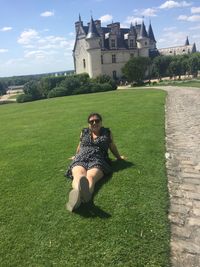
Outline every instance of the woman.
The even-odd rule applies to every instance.
[[[112,172],[108,155],[108,148],[118,160],[124,159],[124,157],[120,155],[115,144],[110,129],[102,127],[102,118],[100,114],[96,113],[91,113],[88,117],[88,128],[84,128],[81,133],[80,142],[78,146],[76,151],[76,155],[69,159],[73,160],[69,167],[66,175],[73,179],[72,185],[72,189],[69,194],[69,200],[65,207],[70,211],[72,211],[80,206],[81,202],[87,202],[91,199],[94,188],[96,182],[103,178],[103,176],[108,174]]]

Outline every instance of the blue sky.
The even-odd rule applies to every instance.
[[[91,13],[94,19],[101,19],[103,27],[112,22],[120,22],[122,27],[129,27],[131,22],[136,23],[140,23],[143,17],[147,29],[150,21],[152,25],[158,48],[180,45],[183,45],[188,35],[191,44],[195,42],[199,51],[200,49],[200,0],[187,1],[143,0],[77,0],[0,0],[1,11],[0,22],[0,77],[33,74],[69,70],[73,69],[73,64],[72,51],[75,37],[74,24],[78,19],[79,13],[85,26],[90,21]]]

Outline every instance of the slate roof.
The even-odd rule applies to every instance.
[[[152,28],[151,23],[150,23],[148,31],[148,35],[150,39],[151,40],[155,42],[156,42],[153,32]]]
[[[185,42],[185,46],[191,45],[189,43],[188,35]]]
[[[88,32],[86,38],[87,39],[95,38],[96,37],[100,37],[100,36],[97,30],[96,26],[92,17],[91,16],[91,20],[88,28]]]
[[[111,33],[111,28],[107,27],[101,27],[99,31],[97,27],[96,27],[95,23],[92,19],[92,25],[90,21],[90,23],[89,26],[82,26],[82,30],[83,29],[86,36],[86,39],[94,37],[99,37],[103,35],[104,37],[104,48],[106,49],[110,49],[109,46],[109,39],[105,37],[106,35]],[[134,28],[120,28],[120,33],[121,34],[117,35],[117,49],[129,49],[128,44],[126,39],[124,39],[124,35],[127,34],[133,34],[134,32],[136,39],[139,34],[141,30],[141,25],[140,25],[131,26]]]
[[[80,15],[79,16],[79,28],[77,34],[77,38],[86,38],[87,39],[99,37],[103,38],[104,42],[104,45],[102,49],[108,50],[112,50],[114,48],[110,48],[109,43],[109,35],[115,35],[115,33],[113,33],[113,29],[119,27],[118,29],[118,33],[116,35],[117,42],[117,46],[116,48],[117,50],[122,49],[135,49],[133,48],[129,48],[128,43],[127,35],[134,36],[134,40],[139,40],[143,38],[149,38],[153,41],[156,42],[151,25],[149,27],[148,34],[143,20],[142,24],[137,24],[133,25],[131,22],[130,28],[120,28],[120,24],[121,23],[117,22],[111,24],[106,27],[102,27],[100,23],[101,23],[99,19],[94,21],[92,17],[90,23],[86,26],[83,25]],[[134,47],[137,48],[137,46]]]

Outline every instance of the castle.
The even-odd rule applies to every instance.
[[[90,23],[86,26],[84,26],[79,14],[79,21],[75,22],[76,35],[75,46],[74,44],[73,54],[75,70],[76,74],[83,73],[88,73],[91,78],[95,77],[102,74],[106,74],[115,79],[121,78],[122,74],[122,68],[130,58],[140,56],[153,58],[158,55],[172,55],[190,53],[196,52],[196,45],[189,45],[188,37],[184,46],[161,49],[158,50],[156,46],[156,42],[151,24],[150,24],[147,32],[144,22],[133,25],[131,22],[130,28],[121,28],[119,22],[112,23],[102,28],[100,20],[95,20],[91,17]]]

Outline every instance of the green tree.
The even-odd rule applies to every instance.
[[[28,82],[24,85],[24,91],[25,95],[33,96],[32,97],[32,99],[35,100],[43,98],[41,91],[40,92],[39,82],[34,80],[32,80]]]
[[[96,83],[103,84],[107,83],[110,84],[113,90],[117,89],[117,86],[116,81],[115,81],[109,76],[105,74],[101,75],[100,75],[93,79],[93,81]]]
[[[0,81],[0,96],[6,94],[6,87],[5,83]]]
[[[145,57],[136,57],[131,59],[124,65],[123,69],[122,67],[122,72],[128,80],[130,82],[135,82],[138,84],[142,84],[146,74],[149,68],[151,60],[149,58]]]
[[[200,69],[200,53],[193,53],[192,55],[191,53],[189,60],[188,59],[189,69],[190,73],[194,76],[192,77],[197,77],[198,73],[198,72]]]
[[[59,85],[62,81],[66,79],[66,76],[57,76],[59,77],[52,76],[48,76],[46,77],[42,77],[42,79],[40,81],[40,91],[43,97],[47,97],[48,93],[54,88],[58,86],[59,86]]]
[[[153,67],[152,65],[154,75],[159,79],[160,79],[165,76],[168,76],[169,75],[168,71],[169,73],[169,65],[172,59],[172,56],[158,56],[153,59]]]

